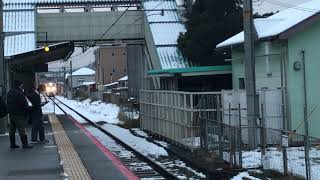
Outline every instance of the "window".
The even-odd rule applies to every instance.
[[[85,79],[83,78],[79,78],[78,80],[78,84],[83,84],[85,81]]]
[[[112,53],[112,57],[113,56],[116,54]]]
[[[127,54],[124,52],[123,55],[124,56]]]
[[[126,72],[126,68],[124,68],[124,72]]]
[[[245,89],[245,83],[244,78],[239,78],[239,89],[241,90]]]
[[[115,73],[115,69],[114,68],[112,72]]]

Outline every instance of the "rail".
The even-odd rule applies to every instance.
[[[138,151],[133,148],[129,145],[112,134],[106,130],[96,123],[90,120],[86,117],[81,114],[58,99],[56,99],[57,101],[65,106],[78,115],[86,121],[91,125],[99,130],[105,134],[110,137],[115,141],[124,147],[128,150],[133,152],[135,156],[136,156],[145,162],[161,175],[166,178],[171,179],[180,179],[177,177],[172,173],[163,168],[163,167],[151,159],[147,157]],[[56,105],[60,110],[66,114],[68,113],[62,108],[50,97],[47,97]]]

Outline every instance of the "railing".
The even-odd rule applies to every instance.
[[[198,117],[201,110],[200,104],[200,99],[204,96],[212,102],[214,102],[221,97],[220,93],[212,92],[188,92],[166,91],[152,91],[144,90],[140,92],[140,116],[141,128],[152,132],[167,138],[180,145],[182,145],[192,150],[200,148],[200,135],[201,137],[200,123]],[[209,107],[204,111],[212,113],[216,111],[217,104],[211,103]]]

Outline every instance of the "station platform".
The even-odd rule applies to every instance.
[[[46,139],[48,139],[50,143],[42,144],[35,144],[33,149],[21,149],[23,148],[13,149],[9,149],[9,139],[8,134],[0,135],[0,179],[13,180],[18,180],[22,179],[27,180],[56,180],[60,179],[77,180],[104,180],[108,179],[112,180],[139,179],[130,171],[106,148],[97,140],[84,128],[72,118],[66,115],[46,115],[45,121]],[[17,145],[21,146],[19,135],[16,134]],[[27,128],[28,139],[30,140],[30,127]]]

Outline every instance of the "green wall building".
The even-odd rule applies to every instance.
[[[262,89],[284,89],[283,97],[286,109],[286,129],[291,130],[297,130],[298,133],[304,134],[304,108],[306,103],[310,136],[320,138],[320,65],[320,11],[303,11],[296,8],[289,8],[273,15],[267,18],[255,19],[254,21],[257,38],[255,45],[256,84],[257,90]],[[244,78],[245,76],[243,37],[245,33],[242,32],[217,45],[217,49],[231,48],[232,52],[232,58],[228,60],[232,62],[232,73],[233,89],[238,90],[245,88]],[[305,8],[320,9],[320,2],[315,0],[300,5],[297,7]]]

